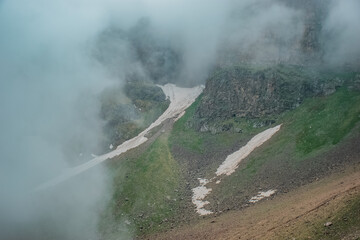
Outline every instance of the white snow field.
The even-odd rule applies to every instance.
[[[246,145],[242,147],[237,151],[229,155],[225,160],[219,167],[216,172],[216,175],[219,176],[223,174],[230,175],[236,170],[240,162],[244,159],[256,148],[260,146],[265,142],[271,138],[276,132],[280,130],[281,125],[272,128],[270,128],[254,136]]]

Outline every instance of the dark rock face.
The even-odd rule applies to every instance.
[[[339,80],[322,80],[304,70],[294,67],[285,67],[279,66],[261,70],[239,67],[235,67],[217,72],[208,80],[200,103],[196,111],[192,125],[199,130],[206,131],[211,129],[211,125],[216,122],[236,117],[243,117],[252,119],[280,113],[289,110],[293,109],[300,105],[305,98],[313,96],[326,95],[335,92],[336,88],[343,83]]]

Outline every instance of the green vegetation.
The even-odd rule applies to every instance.
[[[265,128],[264,126],[258,127],[253,127],[259,123],[267,120],[264,119],[259,119],[247,120],[243,118],[234,118],[218,123],[222,126],[229,126],[233,129],[235,127],[239,129],[239,132],[225,131],[214,134],[207,132],[199,132],[189,125],[201,100],[202,94],[196,100],[186,111],[185,115],[175,123],[169,139],[170,146],[176,145],[188,151],[201,154],[204,153],[210,149],[225,148],[231,147],[234,143],[240,139],[243,139],[259,132]]]
[[[270,161],[276,158],[281,159],[300,164],[299,162],[320,153],[341,141],[355,126],[360,120],[360,92],[348,90],[345,86],[330,96],[313,98],[307,99],[300,107],[293,111],[285,113],[277,120],[277,123],[283,123],[282,129],[270,142],[270,144],[258,151],[255,156],[251,157],[246,167],[243,171],[252,174],[256,173],[265,161]]]
[[[331,149],[348,135],[351,133],[360,122],[360,92],[351,90],[346,87],[343,87],[333,94],[325,97],[316,97],[305,100],[303,104],[293,111],[286,112],[279,116],[274,125],[282,123],[282,129],[260,148],[256,149],[249,157],[243,165],[232,175],[224,179],[222,185],[217,189],[213,189],[213,193],[220,201],[233,198],[236,195],[233,188],[242,189],[242,194],[246,195],[248,190],[250,194],[261,185],[267,185],[271,187],[285,185],[289,187],[289,181],[294,181],[305,176],[310,176],[310,171],[314,171],[314,177],[326,168],[336,162],[330,162],[326,159],[317,157]]]
[[[301,153],[305,155],[326,146],[335,145],[347,134],[353,129],[355,125],[360,119],[360,96],[358,92],[350,91],[345,88],[341,88],[337,93],[330,97],[322,98],[310,99],[305,102],[303,106],[290,117],[291,124],[290,126],[291,130],[296,131],[296,149]]]
[[[248,65],[234,66],[219,70],[213,74],[211,78],[220,81],[219,85],[224,84],[222,78],[217,79],[218,75],[230,72],[235,76],[242,75],[246,76],[250,73],[264,74],[265,78],[276,78],[276,84],[280,86],[277,94],[281,95],[288,110],[281,114],[274,113],[255,118],[237,117],[213,118],[208,125],[210,133],[193,130],[199,128],[197,124],[203,120],[198,118],[197,112],[203,101],[204,94],[200,96],[191,107],[187,109],[186,113],[174,126],[170,139],[170,146],[178,145],[189,151],[201,154],[206,152],[210,143],[224,147],[229,147],[237,141],[247,138],[275,124],[284,123],[282,132],[285,140],[279,137],[279,146],[290,145],[296,145],[295,151],[297,155],[306,155],[326,146],[337,144],[358,122],[359,102],[358,92],[349,90],[347,84],[354,79],[357,73],[353,72],[340,72],[300,66],[280,64],[272,67]],[[329,86],[329,92],[335,91],[335,86],[342,83],[346,85],[335,93],[326,97],[311,97],[318,94],[323,95]],[[297,109],[292,110],[295,98],[306,99]]]
[[[108,232],[106,224],[114,220],[116,226],[120,226],[127,222],[129,228],[138,233],[148,233],[156,231],[169,226],[170,220],[174,215],[178,208],[178,190],[180,178],[178,165],[173,158],[170,152],[167,141],[167,136],[161,135],[138,159],[128,159],[120,160],[117,164],[116,169],[113,169],[114,179],[114,194],[106,216],[104,218],[102,226],[102,232]]]
[[[174,124],[172,132],[169,139],[170,144],[172,147],[175,143],[191,151],[199,153],[203,153],[204,143],[204,134],[195,131],[194,129],[187,126],[186,125],[190,117],[194,115],[195,111],[199,104],[201,98],[201,94],[196,100],[186,111],[185,115],[181,118]]]

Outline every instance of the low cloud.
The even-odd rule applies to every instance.
[[[332,1],[330,10],[326,19],[323,25],[323,41],[325,48],[325,53],[324,60],[328,63],[334,65],[350,64],[359,67],[360,65],[360,48],[359,44],[360,40],[360,17],[359,13],[360,7],[360,2],[356,0],[345,0],[341,1]]]

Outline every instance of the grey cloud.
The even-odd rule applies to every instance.
[[[324,23],[323,32],[323,42],[325,46],[325,53],[324,60],[329,63],[337,65],[348,64],[354,65],[359,68],[360,64],[360,48],[359,44],[360,40],[360,17],[359,13],[360,7],[360,2],[356,0],[349,0],[337,1],[333,0],[328,15]]]

